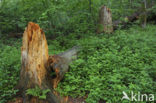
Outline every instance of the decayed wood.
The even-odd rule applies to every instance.
[[[155,2],[153,0],[153,3],[149,5],[145,5],[147,6],[144,8],[139,8],[136,10],[137,11],[132,14],[133,15],[127,16],[125,17],[125,21],[118,19],[120,20],[117,20],[113,21],[113,25],[114,29],[118,29],[116,28],[121,27],[123,28],[126,27],[127,24],[131,22],[134,22],[136,20],[141,19],[139,18],[143,19],[143,22],[142,22],[144,27],[145,24],[144,23],[148,22],[147,21],[148,15],[152,14],[151,10],[149,9],[152,8],[154,6]],[[143,10],[144,9],[146,10]]]
[[[112,33],[113,31],[112,17],[112,15],[110,9],[105,6],[102,6],[99,13],[99,21],[97,31],[97,33],[102,33],[103,32],[108,33]]]
[[[57,86],[57,85],[63,77],[66,72],[67,72],[69,68],[69,64],[74,60],[77,58],[77,52],[79,51],[80,47],[76,46],[74,47],[73,48],[66,51],[57,55],[49,56],[48,63],[50,71],[53,71],[51,70],[55,71],[56,75],[56,77],[52,79],[53,88],[56,88]]]
[[[66,72],[68,71],[69,63],[71,63],[74,55],[75,57],[79,49],[79,47],[75,47],[57,55],[49,56],[48,51],[48,47],[45,35],[43,31],[39,26],[40,25],[30,22],[25,30],[24,34],[23,35],[23,43],[21,49],[21,59],[22,67],[20,73],[20,78],[18,86],[18,88],[23,96],[23,103],[66,103],[67,100],[57,95],[55,94],[57,94],[54,90],[57,86],[57,85],[63,77]],[[35,97],[33,97],[25,94],[27,89],[36,87],[36,86],[40,87],[40,89],[49,89],[52,91],[48,93],[47,98],[46,100],[41,100]],[[51,78],[50,74],[53,70],[56,74],[56,77]]]
[[[38,85],[40,88],[42,85],[43,81],[45,81],[47,72],[46,71],[46,64],[49,56],[48,53],[48,49],[47,42],[45,36],[45,35],[38,25],[31,22],[30,22],[23,35],[23,44],[21,48],[21,52],[22,68],[20,73],[21,81],[20,80],[21,86],[22,88],[26,88],[25,89],[34,87],[34,85]]]
[[[21,49],[21,59],[22,67],[20,73],[20,79],[18,87],[24,98],[23,97],[23,102],[26,103],[35,103],[36,100],[36,103],[40,101],[41,103],[45,103],[37,99],[32,97],[32,99],[30,96],[26,95],[26,90],[30,88],[34,88],[36,86],[40,87],[42,89],[48,89],[52,90],[52,87],[51,89],[50,84],[47,78],[50,78],[48,77],[47,68],[47,62],[49,57],[48,52],[48,47],[45,35],[42,29],[40,29],[39,25],[34,23],[30,22],[25,30],[25,31],[23,35],[23,43]],[[53,93],[53,90],[48,96],[48,101],[52,101],[52,103],[57,103],[59,102]]]
[[[146,12],[146,15],[145,12],[142,12],[138,11],[132,14],[133,15],[127,16],[125,17],[126,21],[119,20],[113,21],[113,25],[114,29],[118,29],[116,28],[121,27],[123,28],[129,23],[139,19],[141,15],[142,16],[143,15],[144,17],[144,14],[146,16],[145,19],[146,17],[145,21],[146,23],[147,15],[151,13],[150,11],[148,12]]]

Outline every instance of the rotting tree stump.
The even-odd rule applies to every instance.
[[[108,33],[108,34],[113,32],[112,16],[110,9],[105,6],[102,6],[99,12],[99,21],[97,29],[97,33],[104,33],[102,32],[107,33]]]
[[[77,57],[76,56],[76,55],[79,49],[79,47],[72,47],[74,48],[68,50],[63,53],[57,55],[49,56],[48,52],[48,48],[47,41],[45,35],[43,31],[39,26],[39,25],[32,22],[30,22],[25,30],[24,34],[23,35],[23,43],[21,49],[21,61],[22,65],[20,73],[20,79],[17,87],[22,95],[23,99],[23,103],[63,103],[67,102],[62,99],[64,98],[59,97],[55,91],[54,90],[57,86],[57,85],[63,77],[64,75],[68,70],[69,63],[73,60],[73,56]],[[39,98],[33,97],[29,95],[26,95],[26,91],[27,89],[36,87],[37,86],[42,90],[46,89],[50,89],[51,91],[52,92],[48,92],[46,100],[40,100]],[[52,78],[50,75],[50,74],[53,70],[56,74],[56,76]]]

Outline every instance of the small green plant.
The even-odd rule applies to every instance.
[[[60,94],[68,96],[76,97],[83,96],[87,95],[86,102],[89,103],[98,103],[100,99],[107,101],[107,103],[116,103],[121,102],[121,97],[123,96],[122,91],[128,92],[132,91],[136,93],[139,91],[140,93],[151,94],[149,93],[155,94],[156,89],[152,87],[156,85],[155,79],[156,69],[155,51],[156,51],[154,43],[155,43],[155,35],[153,31],[156,31],[155,26],[150,25],[145,29],[135,26],[127,30],[119,30],[115,31],[114,35],[110,35],[92,36],[91,34],[87,37],[77,41],[77,44],[79,44],[83,47],[79,54],[79,58],[70,65],[70,70],[66,73],[63,81],[59,83],[58,87],[56,89]],[[67,41],[65,37],[64,42],[65,46],[69,48],[69,44],[73,44],[73,40],[75,42],[77,40],[71,39]],[[123,101],[124,103],[128,103],[128,101]],[[67,38],[72,38],[71,36]]]
[[[89,103],[97,103],[100,99],[104,100],[108,103],[121,103],[122,92],[124,91],[129,94],[132,90],[134,93],[138,93],[138,91],[142,94],[156,94],[156,89],[152,87],[156,87],[156,55],[155,53],[156,49],[155,45],[156,39],[155,31],[156,33],[156,25],[149,25],[144,29],[141,28],[135,25],[127,30],[120,29],[115,31],[112,35],[100,34],[102,35],[96,35],[91,32],[85,34],[81,33],[71,33],[66,36],[60,36],[53,40],[48,39],[48,46],[50,55],[57,54],[66,50],[76,45],[82,45],[81,51],[77,60],[73,62],[70,66],[70,70],[66,73],[64,79],[61,81],[56,89],[59,94],[74,97],[82,97],[87,95],[86,102]],[[0,39],[0,103],[5,103],[13,98],[17,91],[18,90],[13,90],[19,79],[20,65],[20,48],[22,39],[8,38]],[[33,88],[26,91],[28,95],[35,95],[41,99],[45,97],[49,90],[41,90],[37,87],[38,89]],[[129,103],[129,101],[124,100],[123,103]]]
[[[15,85],[16,87],[17,82],[19,79],[20,62],[20,48],[15,47],[19,44],[19,40],[18,42],[16,42],[12,39],[9,39],[9,41],[5,41],[5,38],[0,38],[0,103],[5,103],[9,100],[13,98],[12,97],[19,91],[14,89]],[[10,46],[10,45],[14,45],[15,46]]]
[[[50,93],[50,89],[41,90],[40,88],[36,86],[35,88],[27,89],[26,94],[28,95],[30,95],[35,96],[40,98],[38,99],[46,99],[46,95],[49,91]]]

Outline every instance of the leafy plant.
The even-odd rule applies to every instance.
[[[17,92],[19,91],[15,89],[14,88],[16,84],[19,79],[20,62],[20,48],[17,49],[16,46],[19,46],[19,43],[17,42],[13,42],[15,41],[10,39],[9,43],[7,40],[6,42],[4,37],[3,39],[0,39],[0,103],[4,103],[8,101],[7,100],[11,99],[16,93]],[[9,45],[14,45],[14,47],[13,47]]]
[[[26,94],[28,95],[30,95],[35,96],[40,98],[38,99],[46,99],[46,96],[49,91],[50,93],[50,89],[42,90],[38,87],[36,85],[36,87],[31,89],[27,89]]]
[[[154,44],[156,44],[155,38],[156,26],[152,25],[148,25],[145,29],[140,28],[137,26],[133,25],[133,27],[127,30],[120,29],[109,35],[101,33],[100,35],[95,35],[98,19],[98,12],[101,6],[105,5],[111,9],[113,21],[119,19],[126,22],[127,20],[126,16],[133,14],[137,10],[136,8],[140,7],[143,0],[0,0],[0,103],[4,103],[13,98],[17,91],[14,88],[19,79],[20,63],[20,54],[21,39],[5,37],[7,35],[12,35],[12,33],[23,32],[26,26],[29,21],[35,22],[39,24],[47,35],[49,51],[50,54],[57,54],[76,45],[82,45],[82,50],[79,55],[79,58],[70,65],[70,71],[65,74],[65,79],[58,85],[57,91],[63,95],[68,95],[74,97],[87,96],[86,101],[88,103],[97,103],[101,99],[109,103],[121,102],[122,91],[128,92],[131,91],[145,93],[156,93],[156,83],[156,56],[155,54],[156,48]],[[38,96],[41,99],[45,99],[49,90],[41,90],[37,87],[27,90],[28,95]],[[156,5],[153,5],[153,7],[149,9],[155,16],[156,13]],[[153,0],[147,0],[147,4],[155,4]]]
[[[75,97],[82,96],[87,96],[86,103],[97,103],[101,99],[107,101],[108,103],[112,102],[114,103],[121,102],[121,97],[123,96],[122,91],[128,92],[132,91],[136,93],[139,91],[142,93],[151,94],[149,93],[155,94],[156,90],[153,86],[156,86],[156,82],[154,81],[156,77],[155,75],[156,71],[154,63],[155,63],[155,48],[154,44],[155,40],[155,35],[153,31],[156,31],[155,26],[150,25],[146,29],[142,29],[136,26],[133,27],[128,30],[119,30],[114,33],[114,35],[102,35],[98,37],[91,34],[87,37],[77,41],[77,44],[83,46],[82,51],[79,55],[79,59],[75,61],[71,66],[70,71],[65,74],[65,79],[58,85],[57,91],[63,95],[67,95]],[[68,44],[73,44],[74,39],[71,40],[69,36],[70,41],[63,41]],[[127,103],[129,101],[123,101]]]

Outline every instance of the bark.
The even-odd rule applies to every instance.
[[[126,28],[127,24],[130,24],[128,23],[133,22],[139,19],[144,19],[143,20],[142,23],[144,25],[146,25],[147,19],[147,15],[151,14],[151,12],[150,11],[144,12],[143,12],[138,11],[134,13],[130,16],[127,16],[125,17],[125,21],[119,20],[113,21],[113,25],[114,29],[116,29],[120,27],[124,28],[125,26]],[[142,17],[143,17],[144,18],[142,18]]]
[[[149,5],[145,4],[144,5],[145,7],[144,8],[140,8],[136,10],[137,11],[132,14],[133,15],[127,16],[125,17],[125,21],[121,20],[119,20],[113,21],[113,25],[114,29],[116,29],[120,27],[124,28],[125,26],[126,28],[127,24],[131,23],[129,22],[134,22],[135,20],[142,19],[142,24],[144,28],[147,22],[148,16],[148,15],[152,14],[151,10],[148,10],[154,6],[154,1],[153,3]]]
[[[51,56],[49,56],[48,65],[49,65],[48,68],[49,66],[49,71],[55,71],[56,75],[56,77],[52,79],[52,82],[53,88],[56,88],[58,84],[63,77],[66,72],[67,72],[69,68],[69,64],[74,60],[77,58],[77,52],[79,51],[80,47],[76,46],[74,47],[73,48],[66,51],[57,55]]]
[[[99,22],[97,30],[97,33],[103,33],[101,32],[108,33],[112,33],[113,31],[112,19],[112,15],[110,9],[105,6],[102,6],[99,13]]]
[[[144,20],[141,21],[141,25],[144,29],[146,27],[147,21],[146,8],[147,10],[147,1],[145,0],[143,0],[144,4],[143,2],[143,8],[142,6],[143,10],[142,8],[143,15],[142,13],[141,18]]]
[[[21,48],[21,61],[22,65],[20,73],[20,78],[18,86],[18,88],[23,97],[23,102],[26,103],[59,103],[63,101],[63,102],[64,103],[63,98],[59,97],[55,91],[54,90],[59,82],[63,77],[64,75],[68,70],[69,63],[73,60],[72,57],[77,54],[78,50],[78,47],[75,47],[63,53],[57,55],[49,56],[48,51],[48,47],[45,35],[43,31],[39,26],[40,25],[30,22],[25,30],[24,34],[23,35],[23,44]],[[49,89],[52,91],[48,93],[47,98],[46,100],[41,100],[35,97],[34,97],[27,95],[26,94],[26,90],[30,88],[35,88],[33,87],[37,86],[41,89]],[[52,71],[52,70],[56,73],[56,77],[51,78],[50,74]]]
[[[132,14],[133,15],[127,16],[125,17],[125,21],[119,20],[113,21],[113,25],[114,29],[116,29],[121,26],[124,27],[130,22],[132,22],[138,19],[140,14],[143,14],[139,11],[136,12]]]

